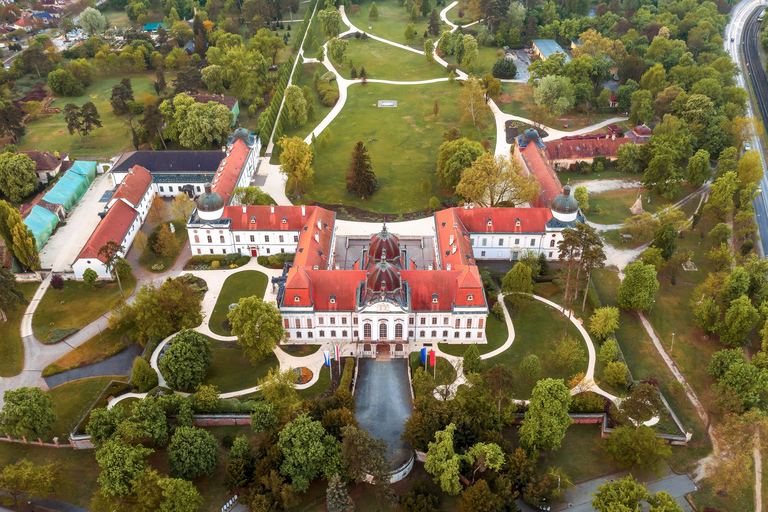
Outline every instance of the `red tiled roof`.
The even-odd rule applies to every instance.
[[[551,161],[576,159],[583,158],[593,158],[597,156],[603,156],[607,158],[616,158],[616,152],[620,146],[627,142],[621,138],[616,139],[602,138],[603,139],[559,140],[545,142],[547,158]]]
[[[428,271],[430,270],[402,271],[402,280],[408,282],[410,288],[412,309],[416,311],[429,311],[433,309],[433,294],[437,294],[438,303],[436,309],[440,311],[450,311],[453,305],[464,306],[485,306],[485,300],[477,269],[474,265],[472,266],[461,266],[448,270]],[[465,281],[464,276],[473,272],[476,276],[476,282],[472,279]],[[468,301],[468,294],[473,294],[473,301]],[[470,286],[474,282],[478,286]]]
[[[298,269],[294,267],[289,273],[286,284],[284,306],[308,306],[313,305],[315,310],[330,311],[330,310],[351,311],[355,309],[357,301],[356,295],[360,282],[366,280],[366,271],[358,270],[337,270],[333,271],[315,270],[306,267]],[[335,304],[330,303],[330,295],[335,295]],[[296,294],[300,296],[300,302],[295,301]]]
[[[546,205],[549,206],[554,198],[562,192],[562,186],[554,170],[550,164],[545,154],[543,149],[539,148],[534,144],[529,144],[527,147],[521,150],[521,154],[525,160],[530,171],[535,176],[539,183],[541,190],[540,195],[544,200]]]
[[[316,206],[306,206],[306,214],[302,216],[300,206],[274,206],[274,213],[271,213],[271,206],[251,205],[245,207],[245,213],[243,213],[243,206],[228,206],[224,208],[223,218],[230,218],[232,231],[246,230],[298,231],[307,224],[308,220],[314,213]],[[253,224],[250,219],[254,219]]]
[[[231,110],[232,110],[238,101],[236,98],[222,95],[200,94],[189,96],[194,99],[198,103],[205,103],[214,102],[219,103],[224,105]]]
[[[48,171],[56,169],[62,162],[66,158],[67,154],[61,154],[59,158],[52,152],[32,150],[34,151],[20,151],[17,153],[28,155],[31,160],[35,162],[37,172]]]
[[[458,306],[485,306],[485,298],[483,290],[482,281],[477,267],[473,265],[471,266],[462,267],[462,272],[457,279],[458,285],[456,291],[456,296],[453,302]],[[469,300],[470,293],[473,297],[473,300]]]
[[[316,207],[308,219],[305,226],[300,231],[296,255],[294,261],[294,267],[306,267],[311,268],[315,266],[322,270],[327,267],[334,225],[335,213],[322,208]],[[317,226],[319,221],[320,227]],[[301,208],[297,206],[296,209]]]
[[[148,170],[140,166],[136,165],[128,173],[123,181],[118,187],[112,198],[115,199],[124,199],[129,202],[132,206],[137,207],[151,185],[152,181],[152,177]]]
[[[476,207],[472,209],[454,208],[457,215],[469,232],[474,233],[486,232],[491,233],[537,233],[545,231],[546,223],[552,218],[550,208],[480,208]],[[490,218],[492,226],[487,226]],[[516,226],[519,219],[521,226]]]
[[[650,137],[651,134],[652,136],[652,131],[649,127],[644,124],[643,125],[635,126],[632,131],[635,135],[640,136]]]
[[[105,216],[100,222],[92,234],[76,259],[94,258],[105,261],[97,255],[100,248],[110,241],[114,241],[118,243],[122,243],[138,212],[123,201],[117,201],[109,210]]]
[[[447,270],[447,265],[451,264],[452,268],[462,265],[475,265],[471,244],[467,230],[458,216],[455,209],[447,209],[436,213],[435,217],[439,258],[442,263],[442,268]],[[453,235],[453,242],[451,242],[451,235]]]
[[[237,184],[249,153],[251,149],[241,140],[237,140],[233,145],[229,155],[225,157],[219,167],[213,180],[212,190],[220,195],[224,200],[225,204],[228,204],[232,193]]]

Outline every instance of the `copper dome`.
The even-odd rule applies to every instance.
[[[388,262],[384,261],[375,264],[368,272],[366,285],[369,290],[376,293],[387,293],[397,291],[401,286],[401,282],[398,270]]]
[[[369,250],[369,259],[375,262],[384,261],[394,262],[400,259],[400,250],[398,238],[387,230],[386,225],[384,225],[381,232],[373,236],[371,239]]]

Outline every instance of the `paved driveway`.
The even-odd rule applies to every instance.
[[[379,361],[371,359],[359,359],[358,379],[355,392],[355,399],[357,406],[356,417],[360,423],[361,428],[369,430],[373,438],[383,438],[388,444],[387,456],[394,469],[409,459],[412,450],[399,438],[404,428],[404,422],[410,415],[412,410],[406,359]]]

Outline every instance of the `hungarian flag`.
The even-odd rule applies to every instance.
[[[421,361],[422,363],[426,362],[427,358],[427,350],[426,348],[422,348],[420,352],[421,352]]]
[[[340,359],[340,354],[339,347],[338,345],[334,347],[335,353],[335,361],[337,361],[337,363]]]
[[[436,359],[436,355],[434,350],[430,350],[429,352],[430,360],[430,364],[431,366],[435,366]]]
[[[324,364],[328,366],[330,366],[330,353],[327,349],[323,351],[324,355]]]

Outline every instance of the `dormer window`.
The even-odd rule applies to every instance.
[[[282,219],[282,224],[286,224],[287,223],[287,219],[288,218],[284,217]]]
[[[492,219],[488,218],[487,221],[487,225],[488,227],[492,227]]]
[[[336,302],[336,296],[334,295],[330,295],[330,302],[331,304],[335,304]]]
[[[515,222],[516,227],[520,227],[521,226],[521,222],[519,218],[517,219],[516,220],[516,224]],[[490,226],[490,222],[489,220],[489,224]]]
[[[300,296],[298,295],[294,295],[294,302],[299,302],[300,300]]]
[[[469,301],[473,301],[473,294],[468,294],[468,296],[467,300]]]
[[[386,289],[386,282],[387,281],[383,280],[381,282],[381,287],[382,289]]]
[[[432,302],[433,304],[437,304],[438,302],[438,295],[435,293],[433,293],[432,296]]]
[[[250,224],[255,224],[256,222],[256,217],[254,216],[253,215],[250,219]]]

